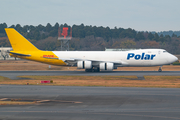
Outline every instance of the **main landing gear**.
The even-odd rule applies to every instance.
[[[162,72],[162,66],[160,66],[158,70],[158,72]]]
[[[85,72],[100,72],[100,70],[98,66],[97,68],[87,69],[85,69]]]

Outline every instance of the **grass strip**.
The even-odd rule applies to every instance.
[[[12,80],[6,77],[0,76],[0,82],[10,80]]]
[[[35,104],[35,102],[26,102],[22,101],[24,102],[14,101],[0,101],[0,105],[22,105]]]
[[[27,78],[29,79],[19,80],[6,80],[0,81],[0,84],[19,84],[24,85],[28,83],[30,84],[28,85],[50,85],[69,86],[95,86],[114,87],[144,87],[167,88],[180,88],[180,76],[144,76],[145,80],[139,80],[138,81],[137,76],[17,76],[23,78]],[[40,84],[41,79],[42,80],[51,80],[54,82],[52,83]]]

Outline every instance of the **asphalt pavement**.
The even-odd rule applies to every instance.
[[[101,76],[105,75],[120,76],[124,75],[126,76],[130,75],[134,75],[138,77],[139,78],[143,78],[141,77],[150,75],[159,76],[178,76],[180,75],[180,71],[164,71],[160,72],[156,71],[110,71],[94,72],[77,71],[0,71],[0,76],[9,77],[7,78],[14,79],[21,79],[16,76],[31,75],[46,75],[50,76],[65,75],[72,75],[79,76],[77,75],[84,76]]]
[[[27,105],[0,105],[0,119],[9,120],[30,120],[34,119],[45,120],[108,120],[164,120],[175,120],[180,119],[180,89],[176,88],[139,88],[117,87],[89,87],[57,86],[47,86],[25,85],[0,85],[0,99],[6,98],[11,99],[31,100],[32,101],[45,101],[37,104]]]

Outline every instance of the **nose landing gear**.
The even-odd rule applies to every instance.
[[[162,66],[160,66],[158,70],[158,72],[162,72]]]

